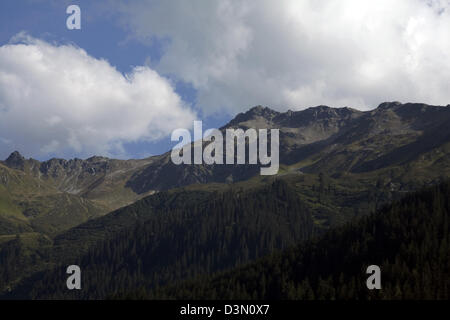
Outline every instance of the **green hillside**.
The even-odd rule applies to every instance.
[[[99,203],[68,193],[60,191],[47,181],[40,180],[25,171],[10,168],[0,163],[0,235],[14,235],[18,233],[29,232],[40,232],[46,235],[53,235],[62,231],[66,230],[90,219],[104,214],[109,211],[109,208]]]

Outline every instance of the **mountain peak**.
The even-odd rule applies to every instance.
[[[265,109],[266,107],[261,106],[263,105],[258,105],[256,106],[255,106],[249,109],[248,111],[253,112],[255,112],[260,111]]]
[[[324,105],[318,105],[320,106],[311,107],[305,110],[310,110],[316,113],[319,113],[331,115],[335,115],[336,113],[336,108],[332,108],[328,106]]]
[[[262,117],[266,119],[270,119],[274,117],[280,113],[267,107],[264,107],[260,105],[259,105],[250,109],[244,113],[240,113],[225,126],[222,128],[224,128],[242,123],[248,121],[253,120],[258,117]]]
[[[20,153],[19,151],[15,151],[13,152],[12,152],[8,158],[8,159],[11,158],[18,158],[25,159]]]
[[[18,151],[14,151],[14,152],[10,154],[10,155],[5,161],[6,165],[11,168],[18,169],[24,169],[25,159]]]
[[[312,117],[310,118],[313,119],[323,119],[340,118],[348,114],[355,112],[351,109],[347,108],[334,108],[324,105],[320,105],[315,107],[311,107],[300,112],[304,116]]]
[[[101,156],[93,156],[87,159],[86,160],[86,161],[91,162],[97,162],[108,161],[109,159],[109,158]]]
[[[277,112],[267,107],[266,107],[259,105],[257,106],[256,106],[247,111],[245,114],[250,115],[259,115],[263,116],[265,115],[277,113]]]
[[[402,103],[397,101],[392,101],[394,102],[384,102],[379,105],[377,109],[385,109],[383,110],[389,109],[393,109],[397,107],[402,105]]]

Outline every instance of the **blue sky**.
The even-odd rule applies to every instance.
[[[134,66],[157,64],[163,52],[164,46],[169,40],[155,38],[152,44],[143,44],[131,38],[128,31],[118,23],[117,16],[110,9],[108,1],[50,1],[28,0],[1,0],[0,5],[0,46],[9,43],[12,38],[20,32],[25,32],[35,38],[60,44],[68,43],[83,48],[89,55],[99,59],[105,59],[120,72],[124,74],[129,73]],[[124,142],[126,153],[117,157],[141,158],[146,156],[160,154],[169,150],[177,142],[171,142],[169,134],[157,141],[145,142],[146,141]],[[196,91],[190,84],[166,74],[165,76],[173,81],[176,93],[196,110]],[[79,5],[82,11],[82,30],[68,30],[65,25],[67,20],[66,7],[72,4]],[[222,126],[233,117],[229,114],[216,114],[212,116],[203,116],[198,109],[198,120],[202,120],[205,128],[214,128]],[[51,152],[47,154],[30,154],[28,150],[18,150],[24,155],[43,160],[53,157],[63,156],[68,157],[81,156],[75,152]],[[15,150],[11,148],[1,150],[0,155],[4,156]]]
[[[0,160],[16,149],[27,157],[46,159],[53,157],[86,158],[95,154],[118,158],[140,158],[168,151],[176,142],[170,142],[170,133],[177,128],[190,128],[195,120],[203,120],[204,129],[221,127],[237,114],[257,105],[264,105],[279,111],[298,110],[319,105],[371,110],[384,101],[418,102],[446,106],[450,101],[450,0],[386,0],[372,1],[350,0],[258,0],[141,0],[68,1],[58,0],[1,0],[0,5]],[[81,8],[81,30],[67,30],[66,25],[66,8],[73,3]]]
[[[19,32],[25,31],[32,36],[50,41],[65,42],[73,43],[83,48],[91,55],[98,58],[106,58],[122,72],[130,72],[130,66],[144,64],[147,57],[158,60],[161,54],[159,45],[150,47],[141,45],[133,40],[121,45],[127,38],[127,33],[114,22],[114,17],[107,13],[103,15],[100,7],[95,5],[95,1],[26,1],[5,0],[1,2],[0,21],[0,40],[2,44],[6,43]],[[66,9],[69,4],[78,4],[82,10],[82,30],[67,30],[66,25],[66,20],[69,15],[66,14]]]

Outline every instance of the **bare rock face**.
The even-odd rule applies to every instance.
[[[23,170],[25,165],[25,159],[18,151],[14,151],[5,161],[5,163],[8,167],[16,169]]]

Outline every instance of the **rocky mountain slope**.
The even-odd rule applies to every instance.
[[[429,184],[443,172],[449,174],[450,163],[449,159],[450,145],[450,108],[420,104],[382,103],[376,110],[364,112],[348,108],[337,109],[324,106],[320,106],[296,112],[290,111],[281,113],[262,106],[255,107],[244,113],[239,114],[220,130],[231,128],[280,129],[280,162],[282,166],[279,174],[298,171],[313,173],[325,172],[329,175],[367,173],[385,169],[394,166],[406,166],[418,170],[418,174],[425,176]],[[126,184],[138,193],[164,189],[196,183],[219,182],[223,183],[241,181],[259,175],[259,165],[174,165],[170,160],[170,153],[166,153],[156,160],[135,173]]]
[[[100,157],[93,157],[86,160],[76,159],[71,160],[53,159],[44,162],[40,162],[34,159],[26,159],[18,152],[13,152],[7,159],[0,164],[0,234],[5,234],[35,231],[53,234],[77,225],[94,217],[100,216],[117,208],[132,203],[148,193],[137,194],[125,186],[127,179],[136,169],[151,162],[151,159],[137,160],[117,160]]]
[[[416,189],[417,185],[433,184],[450,175],[450,108],[423,104],[391,102],[382,104],[374,110],[364,112],[348,108],[334,108],[319,106],[300,111],[278,112],[265,107],[258,106],[238,115],[220,130],[232,128],[280,129],[280,175],[323,174],[339,179],[352,176],[400,191],[410,191]],[[37,231],[54,234],[133,202],[155,192],[194,184],[225,183],[263,179],[259,174],[260,165],[174,165],[170,158],[170,152],[157,156],[139,160],[118,160],[101,157],[92,157],[88,159],[53,159],[43,162],[32,159],[26,159],[15,151],[4,161],[0,162],[0,234]]]

